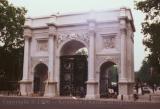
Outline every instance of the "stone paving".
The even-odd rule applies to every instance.
[[[57,103],[74,104],[72,103],[77,104],[131,104],[135,103],[137,104],[154,103],[160,103],[160,95],[154,94],[147,94],[145,95],[139,95],[139,99],[135,100],[126,100],[110,99],[89,99],[74,97],[73,96],[69,97],[53,97],[55,98],[47,97],[36,97],[20,96],[2,96],[1,94],[0,99],[0,104],[53,104]]]
[[[159,102],[160,104],[160,94],[146,94],[142,95],[139,95],[139,99],[136,101],[143,102]]]

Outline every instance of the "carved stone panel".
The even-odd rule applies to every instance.
[[[82,33],[84,32],[80,33],[72,33],[68,34],[62,33],[57,34],[57,47],[63,43],[65,41],[74,39],[75,40],[80,40],[84,42],[88,45],[89,41],[88,33]]]
[[[109,36],[107,35],[102,35],[103,41],[103,45],[105,49],[110,49],[115,48],[116,38],[116,36],[114,35]]]
[[[48,51],[48,40],[44,39],[46,40],[40,40],[42,39],[38,40],[37,41],[37,51]]]

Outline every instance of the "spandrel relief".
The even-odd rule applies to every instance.
[[[88,33],[84,32],[80,33],[66,33],[68,34],[62,33],[60,33],[56,36],[58,36],[57,39],[57,47],[65,41],[68,40],[73,40],[71,39],[77,40],[81,40],[85,42],[87,45],[89,42],[89,40]]]

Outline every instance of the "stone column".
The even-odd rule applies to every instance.
[[[24,39],[25,39],[24,52],[24,57],[23,70],[23,79],[21,80],[25,80],[23,81],[28,80],[28,76],[29,66],[28,68],[29,64],[29,37],[25,36]]]
[[[49,56],[49,78],[48,76],[49,81],[53,81],[54,77],[53,79],[54,75],[53,74],[54,70],[53,72],[54,66],[54,35],[50,34],[49,37],[49,41],[48,39],[49,43],[48,42],[49,46],[49,52],[48,50]]]
[[[126,55],[127,57],[127,53],[126,49],[127,51],[126,44],[127,31],[125,26],[123,28],[123,26],[120,28],[120,32],[121,36],[120,34],[121,40],[121,70],[120,81],[123,82],[127,82],[126,65],[127,67],[126,60],[127,62],[126,58],[127,59]],[[120,22],[122,25],[126,25],[126,20],[124,19],[120,19]]]
[[[49,38],[48,43],[49,47],[48,51],[49,57],[49,65],[48,76],[48,80],[46,84],[45,96],[47,96],[51,97],[56,96],[57,86],[57,82],[55,80],[55,43],[56,29],[55,25],[51,24],[48,24],[49,28]]]
[[[25,95],[23,96],[28,95],[31,93],[31,80],[29,80],[29,64],[30,50],[30,40],[32,35],[31,32],[31,28],[29,27],[25,27],[24,30],[24,39],[25,43],[24,48],[24,56],[23,71],[23,76],[21,81],[20,82],[20,89],[21,95]]]
[[[98,94],[97,95],[98,90],[97,87],[98,89],[98,84],[96,80],[95,79],[95,21],[93,20],[88,20],[89,26],[89,50],[88,65],[88,76],[87,87],[87,91],[86,98],[91,99],[92,99],[96,98]]]
[[[121,8],[120,12],[120,16],[119,20],[120,24],[120,30],[121,46],[121,68],[119,82],[119,92],[118,99],[120,99],[127,100],[132,99],[132,92],[133,82],[132,84],[129,80],[130,77],[127,77],[130,75],[126,73],[130,73],[127,70],[127,68],[129,64],[126,62],[128,62],[127,59],[129,55],[128,56],[127,53],[130,54],[128,53],[132,50],[126,50],[128,49],[127,42],[128,41],[127,38],[128,28],[127,26],[129,22],[126,12],[128,10],[125,8]]]
[[[132,79],[134,83],[135,82],[135,78],[134,67],[134,36],[132,32],[132,43],[131,47],[132,51],[131,52],[132,64],[132,73],[131,71],[132,75]]]

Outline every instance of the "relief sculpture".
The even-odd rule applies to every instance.
[[[107,48],[115,48],[115,37],[105,37],[103,38],[104,42],[104,47]]]
[[[56,36],[58,36],[57,39],[57,47],[62,43],[67,40],[72,40],[73,39],[77,40],[81,40],[85,42],[87,45],[89,42],[89,38],[87,33],[71,33],[69,34],[61,33]]]

